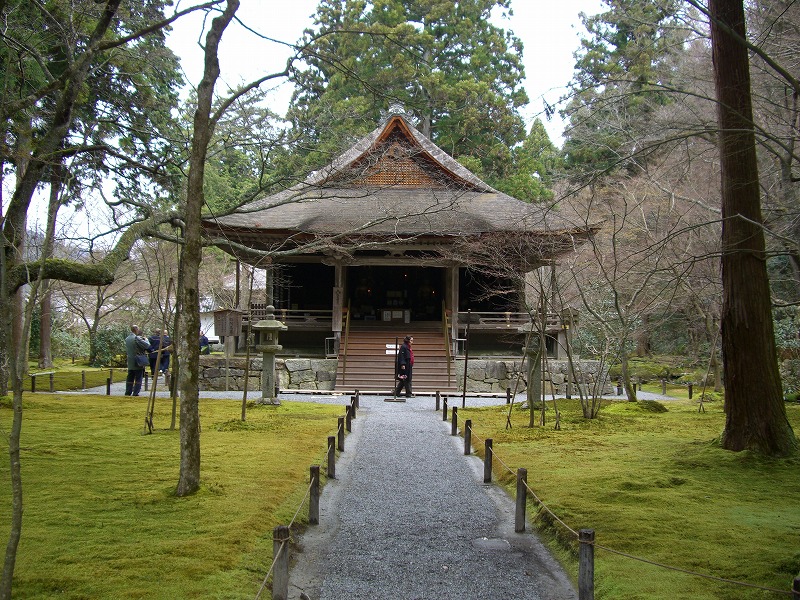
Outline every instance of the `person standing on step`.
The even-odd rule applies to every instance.
[[[397,360],[397,374],[398,382],[394,394],[399,396],[404,387],[406,391],[406,397],[413,397],[412,386],[412,373],[414,362],[414,354],[412,348],[413,340],[413,336],[406,336],[399,350]]]

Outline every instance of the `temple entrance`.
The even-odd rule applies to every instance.
[[[347,279],[347,297],[350,303],[351,319],[365,321],[401,322],[422,321],[440,321],[442,317],[442,302],[444,298],[444,278],[445,268],[415,267],[353,266],[348,268]]]
[[[331,291],[334,281],[334,268],[322,264],[306,263],[305,264],[283,265],[273,268],[273,305],[278,309],[301,310],[331,310]]]

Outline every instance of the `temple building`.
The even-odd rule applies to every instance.
[[[548,266],[592,235],[592,228],[569,222],[550,206],[526,203],[493,189],[420,133],[404,110],[394,106],[379,126],[326,167],[309,175],[302,183],[281,192],[255,200],[228,215],[203,220],[206,238],[239,260],[268,271],[266,300],[276,308],[276,317],[289,326],[280,339],[290,355],[338,357],[337,389],[388,389],[393,383],[394,341],[413,334],[417,359],[414,375],[414,389],[455,389],[451,365],[466,343],[475,351],[519,353],[523,338],[519,329],[540,306],[526,281],[526,275]],[[565,327],[558,318],[558,307],[549,306],[548,334],[552,341],[551,353],[558,354],[558,337]],[[251,319],[258,319],[266,304],[243,308]]]

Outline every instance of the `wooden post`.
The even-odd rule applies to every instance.
[[[109,378],[108,378],[113,385],[113,380],[114,370],[112,367],[110,370],[109,368]]]
[[[86,371],[82,369],[81,374],[81,382],[82,390],[86,390]]]
[[[49,390],[52,394],[55,390],[54,383],[54,373],[50,373],[49,376]]]
[[[490,483],[492,480],[492,467],[493,445],[493,440],[490,438],[485,440],[485,447],[484,470],[484,483]]]
[[[36,376],[37,375],[33,374],[29,377],[31,377],[31,392],[34,393],[36,392]]]
[[[352,427],[351,423],[352,421],[352,408],[351,404],[346,406],[345,421],[345,428],[347,432],[352,432]]]
[[[320,469],[319,465],[312,465],[310,468],[310,474],[311,480],[309,502],[309,524],[315,525],[319,523],[319,505],[320,483]]]
[[[578,580],[579,590],[579,600],[594,600],[594,546],[595,534],[594,530],[586,529],[580,529],[579,534],[580,549],[579,552],[579,576]]]
[[[472,421],[468,419],[465,421],[464,430],[464,444],[465,442],[464,453],[466,455],[471,455],[471,433]]]
[[[688,385],[688,396],[690,400],[692,399],[693,395],[693,385],[694,384],[690,383]]]
[[[511,389],[512,388],[508,387],[506,389],[506,403],[507,405],[511,403],[511,396],[512,394]]]
[[[111,395],[111,391],[112,379],[109,377],[106,382],[106,395]]]
[[[526,528],[525,517],[526,509],[527,489],[526,485],[527,481],[527,469],[523,468],[518,468],[517,473],[516,504],[515,523],[515,532],[519,533],[524,532]]]
[[[351,408],[351,419],[355,420],[356,419],[357,407],[357,403],[356,398],[354,395],[351,399],[350,410]]]
[[[440,391],[437,390],[435,396],[435,410],[437,413],[440,409],[440,404],[441,396]]]
[[[793,600],[800,600],[800,576],[794,578],[792,589],[793,595]]]
[[[443,400],[442,410],[443,412],[443,421],[447,421],[448,417],[448,401],[447,397],[444,397]]]
[[[328,445],[327,468],[327,477],[331,479],[335,479],[335,454],[336,440],[335,436],[328,436]]]
[[[454,406],[452,409],[452,416],[451,435],[455,437],[458,433],[457,412],[457,407]]]
[[[345,421],[344,417],[337,417],[337,438],[338,450],[343,453],[345,449]]]
[[[273,572],[272,589],[272,600],[288,600],[289,574],[289,547],[290,531],[288,526],[280,525],[273,528],[273,557],[275,565]]]
[[[355,395],[351,396],[351,402],[355,407],[356,409],[360,408],[360,394],[358,390],[355,390]]]
[[[661,383],[662,395],[666,395],[666,381],[665,379],[661,379]]]

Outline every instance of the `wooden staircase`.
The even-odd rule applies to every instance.
[[[397,325],[364,327],[352,326],[348,336],[346,352],[339,353],[335,391],[352,391],[356,389],[364,393],[390,394],[396,384],[394,377],[395,361],[395,339],[400,344],[410,328],[406,325],[401,332]],[[415,326],[410,327],[414,341],[412,346],[415,358],[413,371],[412,388],[414,393],[439,391],[452,393],[458,391],[454,364],[450,365],[450,376],[448,381],[448,361],[444,338],[441,329],[419,327]]]

